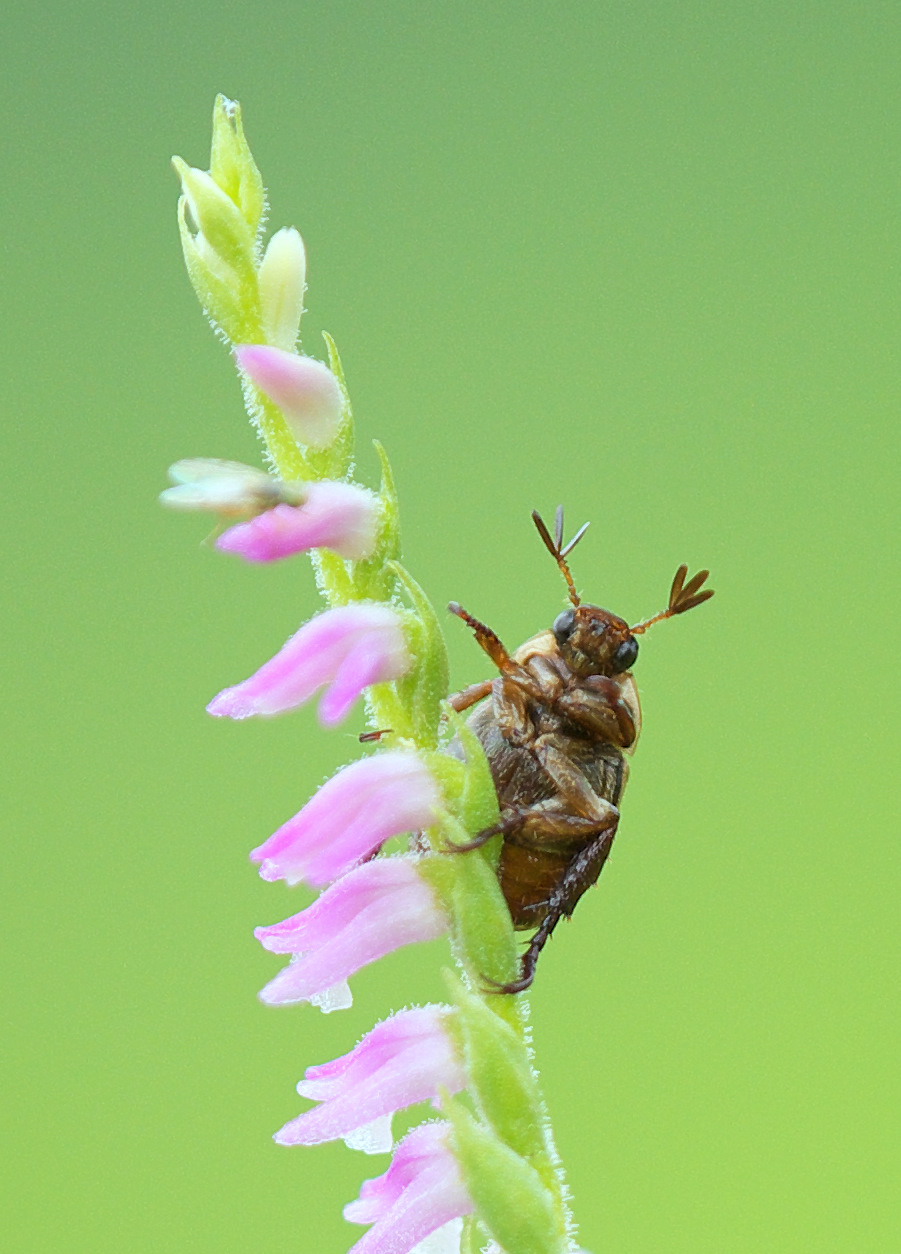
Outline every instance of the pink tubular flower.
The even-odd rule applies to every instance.
[[[448,1145],[449,1124],[437,1122],[415,1127],[396,1147],[390,1167],[382,1176],[364,1182],[358,1199],[344,1207],[344,1216],[349,1222],[373,1224],[371,1228],[352,1248],[349,1254],[407,1254],[430,1234],[473,1211],[474,1205],[463,1183],[457,1163]]]
[[[233,526],[218,538],[215,546],[223,551],[237,554],[252,562],[268,562],[319,547],[328,548],[342,557],[359,561],[372,555],[376,541],[378,510],[376,498],[366,489],[344,482],[321,481],[304,485],[304,501],[298,508],[283,503],[248,521]]]
[[[416,753],[408,750],[381,751],[348,765],[326,782],[300,812],[280,827],[266,842],[251,852],[251,860],[260,863],[260,876],[269,881],[284,879],[291,885],[302,881],[321,888],[379,849],[390,837],[430,826],[436,821],[442,797],[434,777]]]
[[[328,727],[340,723],[364,689],[374,683],[399,678],[413,666],[400,615],[388,605],[362,602],[327,610],[307,622],[286,643],[279,652],[248,679],[219,693],[206,708],[211,715],[241,719],[255,715],[270,716],[303,704],[322,686],[329,685],[319,704],[319,720]]]
[[[394,1112],[423,1101],[436,1099],[440,1086],[453,1094],[466,1086],[466,1074],[446,1028],[448,1006],[430,1005],[398,1012],[372,1029],[350,1053],[329,1063],[308,1068],[297,1088],[299,1095],[322,1103],[286,1124],[273,1138],[281,1145],[311,1145],[338,1138],[347,1139],[352,1146],[382,1153],[391,1148],[391,1117]],[[363,1142],[352,1135],[380,1121],[384,1139]]]
[[[448,922],[411,858],[397,856],[368,861],[343,876],[306,909],[280,923],[255,929],[254,935],[269,952],[293,955],[291,964],[282,970],[260,993],[260,1000],[274,1006],[318,999],[360,969],[404,945],[437,938],[447,930]]]
[[[344,397],[336,377],[324,364],[313,358],[265,345],[240,345],[233,350],[239,367],[257,387],[278,406],[299,443],[315,448],[326,448],[333,442],[339,427],[344,407]]]

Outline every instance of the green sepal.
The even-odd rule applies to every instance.
[[[398,695],[411,713],[415,739],[422,748],[434,748],[437,744],[441,704],[448,691],[448,666],[445,641],[435,612],[422,589],[399,562],[392,562],[388,565],[403,585],[413,604],[418,621],[410,634],[417,665],[409,676],[397,681]]]
[[[392,469],[386,452],[380,441],[374,440],[373,444],[380,462],[381,479],[379,495],[380,509],[378,540],[378,548],[385,562],[400,560],[401,550],[398,497]]]
[[[419,749],[419,754],[437,781],[448,803],[449,810],[456,812],[465,783],[466,766],[460,760],[440,751]],[[454,833],[448,833],[450,839],[463,844],[468,838],[468,834],[459,823],[454,814],[448,814],[447,822],[452,823],[455,829]]]
[[[389,563],[399,557],[398,505],[391,467],[384,450],[378,442],[373,441],[381,463],[381,486],[377,506],[378,512],[375,550],[371,557],[353,564],[352,571],[355,597],[390,601],[399,593],[399,581]]]
[[[322,548],[311,552],[311,558],[318,589],[325,598],[329,607],[343,606],[360,599],[353,579],[348,569],[349,563],[328,549]]]
[[[240,105],[221,94],[215,98],[213,117],[210,173],[212,178],[238,208],[251,233],[255,237],[260,227],[266,208],[265,192],[260,172],[253,158],[244,133]]]
[[[344,400],[342,416],[334,439],[328,448],[316,454],[322,457],[322,471],[317,477],[325,478],[344,479],[351,473],[354,448],[354,427],[351,403],[339,354],[334,341],[328,333],[323,332],[323,338],[326,343],[330,369],[338,381]]]
[[[202,237],[195,237],[186,220],[187,200],[183,195],[178,202],[178,220],[181,243],[188,276],[205,314],[225,335],[232,343],[256,343],[261,337],[260,317],[255,282],[248,284],[216,255]]]
[[[399,697],[394,683],[385,682],[371,685],[365,695],[369,723],[376,730],[391,729],[396,743],[406,740],[410,742],[410,747],[415,747],[415,739],[410,714],[405,704]]]
[[[506,1254],[565,1254],[569,1244],[565,1224],[553,1195],[543,1184],[537,1171],[507,1145],[500,1141],[491,1129],[479,1122],[457,1099],[445,1098],[442,1102],[442,1112],[452,1123],[451,1143],[466,1185],[479,1217]]]
[[[445,970],[443,974],[451,996],[460,1013],[449,1020],[450,1028],[460,1039],[468,1083],[467,1088],[482,1115],[505,1144],[540,1168],[548,1166],[547,1148],[543,1127],[546,1116],[524,1042],[520,1033],[500,1018],[479,997],[468,991],[453,972]]]
[[[512,922],[494,870],[479,852],[436,854],[422,860],[418,868],[442,899],[454,923],[451,939],[455,953],[474,987],[487,989],[514,980],[518,974],[518,957]],[[446,816],[439,827],[443,840],[461,844],[468,836],[454,816]],[[495,1012],[516,1022],[517,1012],[515,997],[499,996],[491,1003]]]
[[[466,765],[463,790],[461,795],[459,813],[462,822],[472,836],[498,822],[499,812],[496,791],[488,760],[480,740],[461,714],[447,702],[444,707],[444,713],[462,748]]]
[[[179,177],[193,219],[199,231],[219,258],[234,270],[243,282],[251,281],[256,289],[256,276],[254,252],[254,237],[239,208],[208,173],[188,165],[176,155],[171,161]]]

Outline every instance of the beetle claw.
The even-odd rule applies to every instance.
[[[482,975],[481,978],[485,986],[485,992],[492,994],[503,994],[508,995],[517,994],[524,991],[530,987],[534,978],[534,971],[526,975],[522,975],[519,979],[505,983],[496,981],[489,977]]]

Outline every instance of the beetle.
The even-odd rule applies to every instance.
[[[688,567],[681,564],[672,582],[667,609],[630,627],[623,618],[579,598],[566,558],[585,533],[588,523],[564,546],[562,507],[557,507],[554,538],[536,510],[531,514],[539,535],[565,578],[571,605],[553,623],[510,654],[494,632],[453,601],[447,609],[464,621],[499,671],[499,677],[469,686],[449,699],[458,712],[477,706],[467,719],[485,751],[497,793],[500,815],[498,821],[455,850],[474,850],[500,834],[502,841],[497,875],[516,930],[534,931],[522,958],[519,978],[495,989],[511,995],[531,985],[539,956],[561,917],[569,917],[586,889],[596,882],[609,855],[619,822],[619,805],[629,772],[626,757],[634,751],[641,724],[639,700],[631,669],[638,655],[638,637],[659,621],[687,612],[712,597],[712,589],[701,589],[709,574],[705,569],[687,580]]]

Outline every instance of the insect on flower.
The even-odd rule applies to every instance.
[[[571,606],[559,614],[552,625],[509,653],[495,633],[453,601],[448,608],[473,630],[476,640],[498,668],[501,677],[472,685],[451,698],[452,707],[461,712],[490,696],[467,720],[481,742],[490,765],[500,808],[499,821],[456,850],[475,849],[499,834],[503,839],[497,875],[516,929],[534,931],[522,959],[520,977],[497,990],[516,994],[531,985],[539,955],[561,917],[570,916],[583,893],[597,880],[611,850],[619,819],[619,804],[629,771],[624,755],[633,753],[640,729],[639,699],[631,670],[638,653],[637,637],[658,621],[682,614],[709,599],[714,591],[701,589],[709,573],[705,569],[686,581],[687,565],[677,569],[666,610],[633,626],[607,610],[581,601],[565,558],[585,533],[586,523],[568,544],[563,545],[563,510],[558,507],[554,539],[536,511],[532,514],[535,526],[566,580]]]

